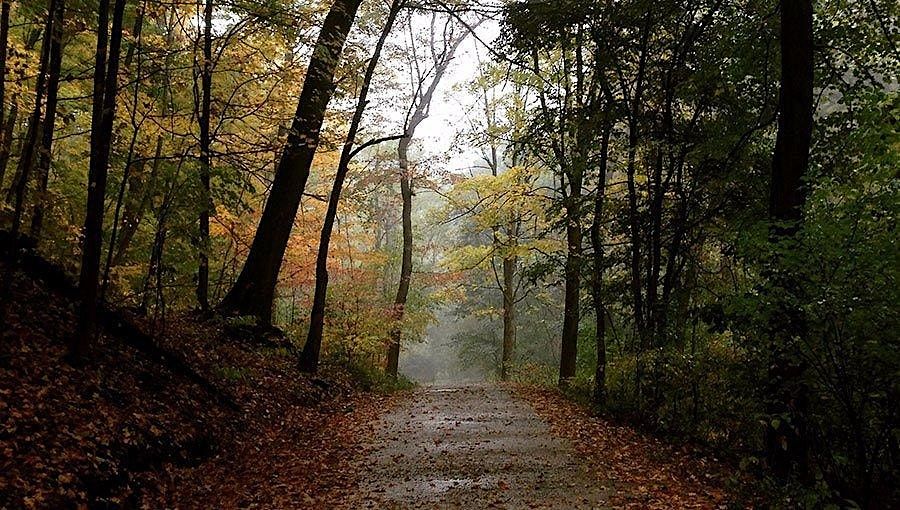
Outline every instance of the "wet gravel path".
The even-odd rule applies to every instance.
[[[528,405],[515,398],[498,386],[485,384],[454,387],[431,387],[420,389],[405,402],[383,415],[376,424],[374,436],[365,447],[365,453],[355,467],[360,477],[359,488],[338,506],[346,508],[411,509],[436,508],[536,508],[547,509],[602,508],[609,495],[568,443],[553,436],[547,426]]]

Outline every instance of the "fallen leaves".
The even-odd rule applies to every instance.
[[[568,400],[558,390],[519,385],[513,387],[515,393],[528,402],[549,425],[555,434],[572,442],[574,446],[591,464],[599,483],[612,484],[615,488],[610,500],[610,506],[616,508],[667,509],[720,509],[735,504],[726,488],[735,469],[723,462],[703,456],[689,449],[681,448],[622,425],[613,424],[600,417],[593,416],[584,408]]]
[[[0,508],[233,508],[254,505],[264,508],[321,508],[333,489],[350,484],[354,474],[346,467],[345,452],[378,411],[386,406],[382,398],[356,392],[348,376],[336,371],[313,381],[297,371],[295,358],[285,349],[252,338],[235,338],[221,324],[201,322],[191,315],[168,317],[165,330],[156,329],[152,345],[136,348],[135,343],[114,333],[101,336],[87,365],[76,368],[63,361],[66,341],[75,323],[74,307],[65,294],[19,274],[13,285],[13,297],[0,343]],[[154,333],[152,321],[129,316],[136,331]],[[221,367],[242,367],[241,378]]]

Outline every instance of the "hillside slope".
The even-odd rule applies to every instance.
[[[379,399],[361,395],[346,376],[333,372],[313,379],[298,372],[287,342],[276,337],[262,338],[250,331],[186,315],[155,321],[121,310],[106,310],[104,332],[85,366],[73,366],[65,360],[65,341],[76,323],[74,289],[62,272],[36,256],[26,255],[12,285],[12,298],[0,341],[0,508],[111,508],[228,506],[277,501],[294,506],[312,506],[329,484],[341,485],[340,456],[334,454],[378,405]],[[289,475],[289,487],[272,488],[271,479]],[[289,474],[278,465],[278,458],[291,458]]]

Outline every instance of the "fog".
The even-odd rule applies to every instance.
[[[485,381],[490,377],[481,367],[461,362],[459,354],[460,345],[456,337],[459,332],[459,323],[452,305],[444,305],[435,312],[435,321],[427,327],[423,341],[405,344],[400,361],[400,370],[403,375],[420,384],[442,385]]]

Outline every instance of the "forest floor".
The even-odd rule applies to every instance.
[[[153,319],[121,308],[103,311],[104,332],[94,346],[87,361],[76,366],[65,360],[66,346],[77,321],[74,287],[65,272],[37,256],[25,256],[11,286],[11,298],[0,334],[0,509],[215,508],[323,508],[355,480],[347,465],[357,438],[368,436],[377,412],[390,406],[386,396],[364,390],[343,370],[326,366],[320,375],[311,377],[297,371],[296,356],[282,337],[262,335],[239,326],[186,314]],[[0,260],[0,275],[7,267]]]
[[[262,335],[220,320],[206,320],[190,314],[155,320],[122,309],[104,311],[105,329],[86,364],[74,366],[65,360],[65,344],[76,323],[74,288],[61,271],[38,258],[26,259],[12,286],[12,297],[0,335],[0,508],[311,508],[721,508],[729,498],[727,482],[732,472],[727,464],[595,417],[554,390],[490,384],[425,388],[389,396],[363,390],[342,370],[327,367],[322,375],[311,377],[297,372],[295,355],[283,338]]]

